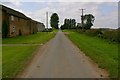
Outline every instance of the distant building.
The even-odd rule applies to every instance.
[[[27,35],[35,33],[37,33],[38,29],[38,26],[39,22],[35,21],[30,18],[26,16],[22,13],[14,10],[5,6],[2,5],[2,10],[0,7],[0,9],[2,12],[2,22],[1,20],[2,24],[2,37],[11,37],[18,36],[19,34],[19,36],[23,35]]]
[[[77,23],[77,27],[78,29],[82,29],[82,27],[81,23]]]
[[[45,29],[45,25],[42,23],[38,22],[37,26],[38,30],[38,32],[44,31]]]

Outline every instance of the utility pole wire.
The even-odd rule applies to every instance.
[[[81,25],[84,30],[83,23],[84,25],[83,16],[83,11],[86,9],[80,9],[78,10],[82,10],[81,21]]]

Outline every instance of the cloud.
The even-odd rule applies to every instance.
[[[80,15],[81,17],[81,11],[78,9],[83,8],[87,9],[86,10],[85,9],[84,14],[93,14],[96,18],[94,25],[95,28],[99,27],[103,27],[116,28],[117,26],[117,11],[112,12],[110,13],[106,13],[109,15],[104,15],[100,10],[100,6],[101,8],[104,4],[105,5],[107,4],[102,2],[100,3],[101,2],[95,3],[96,2],[86,3],[87,2],[83,3],[75,3],[77,2],[71,3],[72,2],[68,3],[64,2],[62,3],[58,3],[52,2],[54,3],[48,3],[48,6],[45,8],[39,10],[34,13],[38,13],[33,15],[35,15],[34,18],[35,19],[36,19],[45,23],[43,24],[46,24],[45,20],[46,21],[45,17],[46,15],[45,16],[46,11],[49,11],[49,17],[52,15],[50,14],[54,12],[58,13],[58,14],[60,18],[60,24],[63,24],[65,18],[72,18],[76,19],[77,23],[80,22],[81,22]],[[114,5],[115,7],[115,4],[111,3],[106,3],[112,6]],[[40,19],[37,17],[40,16],[40,18]],[[43,15],[41,16],[39,15]]]
[[[114,28],[112,29],[118,28],[118,11],[114,11],[110,13],[106,16],[104,15],[96,16],[95,25],[94,23],[94,28],[101,28],[99,27],[104,28]]]
[[[0,2],[4,2],[2,3],[7,2],[13,4],[17,6],[20,6],[21,4],[21,0],[3,0]]]
[[[120,0],[68,0],[70,1],[64,0],[59,0],[59,2],[118,2]]]
[[[31,0],[1,0],[1,2],[15,2],[15,4],[19,4],[19,2],[119,2],[119,0],[33,0],[35,1]]]
[[[27,6],[23,6],[27,4],[29,5],[29,3],[23,4],[24,3],[19,3],[22,4],[16,7],[15,6],[14,4],[8,4],[17,10],[21,11],[22,12],[33,19],[44,23],[45,25],[46,23],[46,13],[48,10],[49,16],[49,20],[50,22],[50,17],[52,14],[52,13],[56,12],[59,16],[60,20],[60,24],[62,25],[64,21],[65,18],[71,18],[76,19],[77,23],[80,22],[81,22],[81,10],[78,9],[85,8],[86,10],[85,9],[84,14],[92,14],[94,15],[96,19],[95,20],[94,26],[95,28],[102,27],[117,28],[117,19],[118,21],[117,6],[118,8],[117,2],[39,2],[38,4],[37,2],[38,7],[34,7],[38,9],[33,10],[35,11],[33,12],[32,10],[35,4],[30,7],[32,9],[30,10],[25,10],[28,9]],[[113,10],[112,11],[109,9],[113,8]],[[105,9],[102,7],[106,7]],[[61,1],[63,0],[58,0]],[[110,10],[109,12],[107,11]],[[51,1],[53,0],[49,0]],[[113,0],[109,0],[111,1]],[[6,5],[8,5],[7,3]],[[45,6],[42,6],[43,5]]]
[[[15,2],[14,4],[11,2],[2,2],[1,4],[10,8],[20,12],[23,13],[25,13],[20,7],[20,3],[16,3],[19,4],[19,5],[15,5]]]

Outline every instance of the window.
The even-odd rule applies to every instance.
[[[14,17],[15,16],[11,15],[11,21],[14,21]]]
[[[15,27],[13,27],[12,32],[15,33],[16,29],[15,31]]]

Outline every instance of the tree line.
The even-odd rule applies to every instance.
[[[75,29],[76,27],[76,20],[74,19],[67,19],[67,17],[64,21],[64,23],[65,24],[61,25],[61,29]]]
[[[82,29],[86,30],[91,29],[91,28],[93,25],[95,18],[92,14],[86,14],[82,16],[81,15],[81,20],[83,20],[83,23],[77,23],[75,19],[69,19],[65,18],[64,20],[64,24],[62,26],[61,24],[61,29]],[[50,20],[50,24],[52,28],[58,29],[59,27],[57,26],[59,26],[58,22],[59,24],[59,17],[57,13],[53,13]]]
[[[65,24],[61,25],[61,29],[82,29],[86,30],[91,28],[93,25],[95,18],[92,14],[87,14],[82,17],[81,15],[81,18],[83,18],[83,24],[81,23],[76,23],[76,20],[74,19],[66,19],[65,18],[64,23]]]

